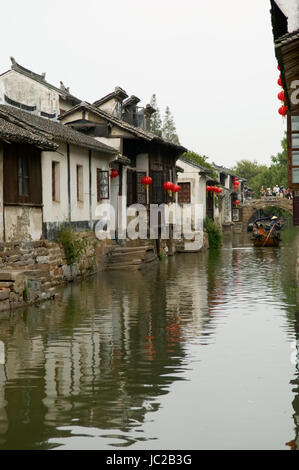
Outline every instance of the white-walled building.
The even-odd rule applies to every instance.
[[[110,174],[110,165],[117,157],[117,150],[58,123],[10,106],[0,105],[0,221],[0,240],[6,241],[21,240],[36,240],[53,237],[58,226],[66,222],[70,223],[78,229],[91,229],[96,221],[96,207],[105,201],[109,201],[111,189]]]
[[[32,113],[36,115],[51,119],[57,119],[58,116],[80,102],[81,100],[72,95],[61,81],[59,88],[47,82],[45,73],[38,74],[18,64],[12,56],[11,59],[12,65],[10,70],[6,71],[0,75],[0,104],[7,104]]]

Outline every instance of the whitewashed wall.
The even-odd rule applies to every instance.
[[[185,182],[191,182],[191,204],[203,204],[203,214],[204,220],[206,213],[206,177],[203,175],[199,175],[200,169],[179,159],[178,164],[183,170],[184,168],[184,173],[178,173],[177,178],[177,184]]]
[[[3,216],[4,207],[3,202],[3,154],[3,148],[1,140],[0,143],[0,241],[3,241],[4,239],[4,235]]]
[[[68,220],[68,203],[67,180],[68,182],[67,173],[67,148],[66,144],[61,144],[59,147],[58,152],[52,152],[42,151],[42,187],[44,211],[43,216],[44,222],[60,222]],[[59,162],[59,167],[60,175],[59,182],[60,188],[59,187],[60,201],[52,201],[52,161]]]
[[[276,3],[281,10],[288,19],[288,31],[289,33],[299,29],[299,0],[275,0]]]
[[[0,79],[4,93],[11,99],[20,102],[29,106],[37,106],[37,112],[43,111],[50,114],[55,113],[59,113],[59,95],[57,92],[38,82],[13,70],[11,70],[1,76]]]

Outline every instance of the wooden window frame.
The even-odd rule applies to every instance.
[[[60,162],[54,161],[52,161],[52,201],[55,202],[60,202]]]
[[[21,198],[28,199],[30,196],[30,191],[29,187],[30,183],[29,164],[29,159],[26,154],[23,156],[19,155],[17,161],[18,183],[18,197]]]
[[[178,203],[181,204],[191,204],[191,182],[189,181],[182,181],[184,182],[180,182],[179,184],[181,188],[181,191],[178,192]],[[183,199],[183,187],[188,185],[189,187],[189,199],[188,201]]]
[[[3,201],[4,205],[22,205],[38,207],[42,207],[42,187],[41,164],[41,150],[34,146],[28,144],[14,143],[9,143],[3,142]]]
[[[81,203],[84,202],[84,187],[83,180],[84,174],[83,169],[83,165],[77,164],[76,167],[76,180],[77,198],[77,202]]]

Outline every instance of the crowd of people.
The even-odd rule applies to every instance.
[[[262,185],[260,191],[260,195],[262,198],[265,197],[286,197],[287,199],[291,199],[293,198],[292,193],[289,188],[285,188],[284,185],[276,185],[272,188],[274,189],[268,188],[265,189]]]

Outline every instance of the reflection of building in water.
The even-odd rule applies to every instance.
[[[5,368],[5,344],[0,339],[0,446],[6,441],[3,437],[6,433],[8,428],[8,424],[7,415],[5,408],[6,404],[5,395],[6,373]]]
[[[177,257],[168,261],[168,268],[166,286],[165,290],[166,294],[166,308],[167,316],[172,319],[172,323],[182,323],[185,336],[190,331],[200,334],[202,328],[205,316],[208,310],[207,299],[207,276],[201,253],[197,255],[191,254]],[[197,256],[197,262],[194,262],[194,256]],[[188,257],[190,261],[188,264]]]
[[[69,425],[74,418],[80,420],[77,424],[105,429],[118,429],[124,432],[141,425],[147,412],[158,408],[157,396],[168,393],[171,384],[180,378],[176,372],[184,356],[182,341],[188,328],[200,328],[206,300],[198,291],[199,284],[204,292],[206,282],[194,262],[190,269],[192,280],[187,282],[182,275],[175,276],[171,281],[155,267],[148,272],[124,273],[112,273],[69,286],[63,290],[63,297],[56,302],[30,308],[24,313],[1,321],[1,336],[6,345],[6,355],[5,360],[6,378],[0,377],[0,418],[7,413],[8,431],[2,427],[6,442],[2,447],[17,448],[22,441],[25,448],[34,448],[42,440],[46,442],[52,426]],[[191,297],[183,297],[192,282]],[[5,408],[4,396],[7,401]]]
[[[296,353],[297,351],[296,360],[296,378],[291,383],[295,385],[295,388],[292,390],[296,393],[292,404],[294,411],[293,417],[295,426],[295,436],[294,440],[286,444],[293,450],[299,450],[299,311],[295,312],[296,317],[295,320],[296,342]]]

